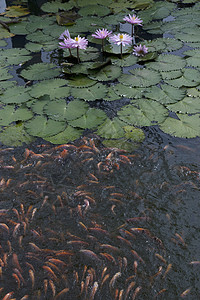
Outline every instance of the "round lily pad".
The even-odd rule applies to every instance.
[[[86,128],[90,129],[95,128],[101,124],[106,118],[106,114],[101,110],[94,108],[89,108],[85,114],[79,118],[75,120],[69,121],[68,122],[71,126],[86,129]]]
[[[30,66],[26,69],[22,70],[23,71],[19,74],[23,77],[28,80],[39,80],[48,79],[56,77],[60,74],[60,70],[55,64],[49,63],[37,63]]]
[[[109,65],[106,66],[98,71],[92,73],[88,75],[90,78],[95,80],[102,81],[108,81],[113,80],[119,77],[121,73],[121,68],[117,66]]]
[[[156,84],[160,82],[161,78],[160,74],[158,72],[151,70],[143,68],[144,69],[134,69],[130,71],[133,75],[125,74],[124,74],[118,78],[119,82],[123,83],[125,85],[136,87],[148,87]]]
[[[86,88],[72,88],[71,91],[71,95],[75,98],[83,99],[86,101],[94,101],[97,99],[103,99],[105,96],[107,92],[107,87],[104,85],[100,83],[98,83],[90,87]]]
[[[56,135],[49,137],[46,138],[46,140],[54,144],[64,144],[77,139],[82,135],[83,131],[83,130],[76,128],[72,127],[68,125],[65,130]]]

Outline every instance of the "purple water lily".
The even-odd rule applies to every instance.
[[[87,39],[83,37],[83,38],[78,35],[78,36],[73,39],[69,39],[72,44],[73,48],[77,48],[77,56],[78,62],[80,62],[79,53],[79,49],[83,49],[84,50],[86,49],[88,44],[88,40]]]
[[[133,37],[134,33],[134,25],[137,25],[142,26],[142,22],[143,22],[140,18],[136,17],[137,16],[133,14],[132,17],[129,13],[129,15],[124,17],[123,20],[131,24],[132,26],[131,36]]]
[[[119,34],[114,35],[109,38],[110,42],[114,43],[115,44],[120,45],[121,53],[121,59],[122,57],[122,46],[128,45],[132,43],[132,38],[131,36],[127,34],[123,34],[119,33]]]
[[[135,46],[134,49],[133,54],[137,56],[143,56],[148,53],[148,49],[144,44],[142,47],[141,43],[139,46]]]
[[[71,39],[70,34],[68,30],[66,30],[60,35],[59,39],[70,39],[70,37]]]
[[[104,39],[108,37],[112,34],[112,31],[107,31],[109,30],[102,28],[104,29],[100,29],[96,30],[94,34],[92,34],[93,37],[97,39],[101,39],[102,41],[102,50],[104,53]]]

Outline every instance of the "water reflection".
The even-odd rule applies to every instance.
[[[167,140],[159,146],[158,141],[145,143],[141,148],[130,154],[120,150],[104,148],[95,136],[83,138],[79,143],[55,146],[49,144],[31,145],[29,149],[2,148],[0,152],[1,168],[0,222],[1,248],[0,258],[2,279],[0,287],[1,297],[5,297],[8,293],[17,299],[86,299],[178,299],[187,295],[191,299],[196,299],[200,292],[199,279],[199,243],[197,239],[199,227],[198,221],[199,167],[197,160],[198,147],[193,148],[187,144],[171,144]]]

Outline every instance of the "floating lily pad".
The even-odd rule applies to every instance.
[[[47,115],[52,119],[62,121],[68,120],[68,121],[77,119],[79,118],[86,113],[89,107],[88,104],[83,101],[77,100],[72,101],[67,104],[66,105],[66,101],[63,99],[62,99],[58,101],[51,101],[47,103],[44,110]]]
[[[168,109],[174,112],[183,113],[190,113],[188,114],[196,113],[200,113],[200,97],[185,97],[185,98],[178,102],[174,104],[170,105],[167,106]]]
[[[123,58],[124,59],[117,58],[117,57],[112,59],[112,63],[115,65],[122,67],[124,67],[131,66],[137,63],[138,59],[137,57],[131,54],[126,57],[125,54]]]
[[[132,152],[138,148],[139,146],[140,145],[136,142],[130,141],[126,139],[128,138],[123,138],[119,139],[111,139],[105,140],[101,143],[103,143],[105,147],[111,148],[122,149],[127,151],[128,152]]]
[[[88,16],[88,15],[101,17],[104,16],[108,15],[111,11],[110,10],[107,6],[99,5],[100,4],[96,4],[94,5],[88,5],[81,8],[78,13],[83,16]]]
[[[95,16],[86,16],[88,17],[83,17],[78,19],[76,22],[76,32],[85,32],[90,31],[88,32],[95,31],[97,29],[105,26],[103,19]]]
[[[167,83],[175,87],[179,87],[178,88],[183,86],[188,87],[193,87],[197,86],[200,82],[200,72],[198,70],[186,68],[181,71],[183,71],[182,76],[176,79],[170,80],[165,80]]]
[[[13,76],[10,74],[8,72],[5,68],[1,68],[0,71],[0,81],[7,80],[7,79],[11,79]]]
[[[112,3],[112,0],[77,0],[77,4],[79,7],[83,7],[89,5],[94,5],[99,4],[107,6],[111,3]]]
[[[24,20],[22,21],[24,22],[14,23],[9,25],[10,32],[11,32],[14,37],[15,33],[17,35],[25,35],[29,33],[29,32],[26,28],[27,24],[29,24],[29,22]],[[0,35],[1,37],[1,32]]]
[[[30,13],[27,8],[25,8],[21,6],[10,6],[6,8],[6,12],[2,13],[4,15],[8,17],[20,17],[26,15]]]
[[[5,145],[14,147],[21,146],[24,144],[22,143],[28,144],[33,141],[33,137],[29,136],[24,129],[24,128],[23,124],[17,124],[4,129],[4,130],[0,132],[0,142]]]
[[[118,84],[114,86],[114,89],[115,93],[122,97],[129,98],[141,98],[144,91],[144,87],[143,89],[139,88],[136,88],[131,86],[127,86],[123,84]]]
[[[32,56],[30,56],[30,52],[28,50],[21,48],[12,48],[10,49],[4,49],[0,50],[0,52],[1,62],[2,62],[7,65],[17,65],[25,62],[32,58]]]
[[[114,86],[111,86],[107,88],[107,93],[103,100],[108,101],[115,101],[120,99],[121,97],[117,94],[115,93]]]
[[[33,113],[28,109],[25,107],[17,107],[16,109],[15,105],[8,105],[0,109],[0,125],[3,126],[7,126],[13,122],[20,121],[25,121],[30,119],[33,117]]]
[[[43,4],[41,7],[41,9],[45,12],[50,12],[55,13],[59,11],[60,10],[68,10],[72,9],[72,8],[77,5],[75,5],[75,1],[70,1],[62,3],[64,2],[58,0],[54,1],[48,1],[48,2]]]
[[[25,88],[22,86],[17,86],[12,88],[11,88],[4,91],[2,95],[0,95],[0,101],[7,104],[20,104],[26,102],[31,99],[33,98],[28,94],[29,88]]]
[[[31,96],[35,98],[38,98],[44,95],[49,95],[50,99],[56,99],[68,97],[69,95],[70,88],[65,86],[67,82],[63,79],[51,79],[49,80],[45,80],[38,83],[32,86],[29,93],[30,93]]]
[[[42,31],[38,31],[31,33],[27,35],[26,34],[26,39],[32,42],[42,43],[47,42],[48,42],[52,41],[52,37],[51,36],[46,34]]]
[[[107,87],[105,85],[98,83],[90,87],[86,88],[81,88],[83,89],[77,88],[72,88],[71,91],[71,95],[75,98],[83,99],[86,101],[94,101],[97,99],[103,99],[105,96],[107,91]]]
[[[108,118],[98,127],[97,134],[98,135],[104,138],[109,139],[117,139],[125,136],[125,132],[123,128],[126,124],[126,123],[122,121],[115,117],[112,120]]]
[[[107,66],[106,66],[99,71],[91,73],[88,76],[92,79],[100,81],[108,81],[113,80],[119,77],[121,73],[121,68],[117,66],[109,65]]]
[[[22,70],[23,71],[19,74],[23,77],[28,80],[39,80],[48,79],[56,77],[60,74],[60,70],[55,64],[49,63],[37,63],[30,66],[26,69]]]
[[[69,79],[67,80],[67,84],[72,87],[89,87],[95,84],[96,82],[96,80],[93,80],[83,75],[78,75],[73,77],[73,76]]]
[[[0,47],[5,47],[7,44],[5,40],[0,40]]]
[[[77,127],[81,128],[86,129],[86,128],[91,129],[95,128],[101,124],[106,118],[106,114],[101,110],[94,108],[89,108],[85,114],[76,120],[68,121],[69,125],[74,126],[72,127]]]
[[[177,71],[164,72],[160,72],[161,76],[162,76],[163,80],[169,80],[181,77],[182,75],[182,71],[180,70],[175,70]]]
[[[66,122],[61,122],[50,119],[45,118],[47,117],[41,116],[35,116],[34,118],[29,121],[26,122],[25,125],[26,130],[30,135],[44,138],[55,135],[63,131],[66,127]]]
[[[135,142],[142,142],[144,140],[145,136],[145,135],[142,129],[137,128],[133,126],[125,125],[127,126],[123,126],[123,128],[125,132],[125,138],[126,138]]]
[[[170,15],[171,11],[173,11],[175,8],[176,7],[175,4],[167,2],[163,5],[163,1],[159,1],[157,2],[151,3],[152,5],[150,8],[144,11],[140,12],[139,16],[142,18],[146,16],[144,15],[148,15],[148,21],[155,19],[162,19]]]
[[[199,27],[193,27],[192,29],[187,27],[188,28],[185,28],[183,33],[176,33],[175,36],[176,38],[182,40],[180,41],[189,42],[199,42],[200,38],[200,31]]]
[[[148,68],[149,68],[160,71],[170,71],[179,70],[185,67],[186,63],[184,59],[178,56],[174,55],[159,55],[155,62],[150,62],[147,64]]]
[[[191,88],[187,89],[187,96],[192,97],[200,97],[200,90],[199,92],[200,86],[195,87],[197,88]]]
[[[0,39],[3,39],[13,37],[15,34],[11,32],[10,32],[6,29],[1,27],[0,35]]]
[[[39,16],[31,15],[28,19],[28,25],[27,23],[26,28],[31,34],[39,29],[43,29],[50,26],[50,25],[54,23],[54,18],[47,16],[49,15],[43,16]]]
[[[46,96],[43,96],[36,100],[32,102],[30,106],[33,112],[37,114],[42,115],[44,114],[43,110],[45,105],[48,103],[49,103],[50,99],[49,96],[45,95]]]
[[[46,140],[54,144],[64,144],[77,139],[82,135],[83,131],[83,130],[71,127],[72,126],[67,126],[65,130],[56,135],[46,138]]]
[[[124,74],[118,78],[119,82],[120,82],[125,85],[136,87],[146,87],[154,85],[160,82],[161,78],[159,73],[155,71],[147,69],[143,68],[145,69],[134,69],[130,71],[133,75],[125,74]]]
[[[145,94],[145,97],[158,101],[163,104],[175,103],[180,100],[184,98],[185,93],[183,90],[170,86],[166,84],[164,84],[160,86],[160,88],[156,86],[149,87]]]
[[[168,112],[166,108],[162,105],[155,101],[148,100],[142,99],[138,99],[140,100],[133,100],[130,102],[134,103],[123,107],[118,113],[119,118],[125,122],[126,122],[131,125],[142,126],[150,126],[154,124],[155,123],[162,123],[166,118],[168,114]],[[136,105],[137,107],[133,106]]]
[[[177,114],[177,115],[179,119],[176,119],[169,117],[161,124],[160,125],[161,130],[165,131],[164,132],[177,137],[188,138],[193,138],[200,135],[200,121],[199,114],[191,116],[179,114]]]

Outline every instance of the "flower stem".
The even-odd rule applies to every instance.
[[[134,30],[134,24],[132,24],[132,28],[131,33],[132,38],[133,38]]]
[[[120,45],[121,55],[121,60],[122,58],[122,42]]]
[[[79,47],[77,47],[77,56],[78,64],[80,62],[79,53]]]
[[[102,39],[102,52],[104,52],[104,39]]]
[[[72,56],[72,53],[70,47],[69,50],[70,56]]]

